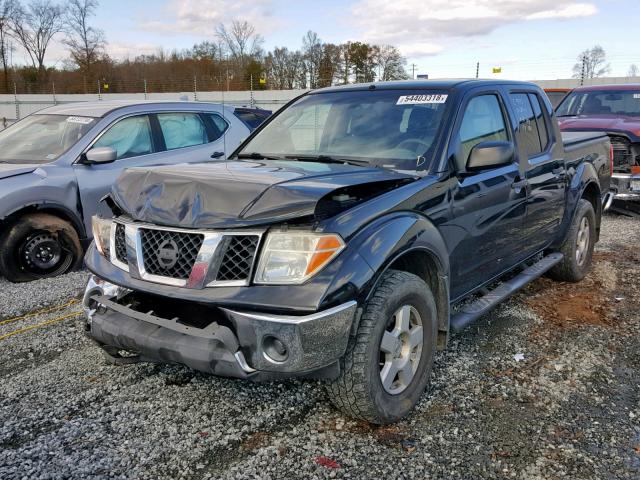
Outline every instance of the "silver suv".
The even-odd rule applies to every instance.
[[[123,169],[133,167],[216,161],[225,159],[270,112],[208,103],[180,102],[119,102],[102,101],[55,106],[39,111],[0,132],[0,273],[12,281],[26,281],[61,274],[79,265],[85,247],[92,241],[91,216],[96,213],[100,199],[106,195]]]

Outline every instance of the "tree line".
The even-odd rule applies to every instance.
[[[277,47],[270,51],[264,50],[264,39],[249,22],[238,20],[212,27],[212,39],[182,50],[162,50],[150,55],[139,55],[122,60],[111,58],[107,52],[107,41],[105,32],[91,24],[99,4],[98,0],[68,0],[60,3],[52,0],[0,0],[0,58],[2,69],[0,80],[0,93],[13,93],[14,89],[22,93],[93,93],[97,91],[114,93],[225,90],[317,88],[337,84],[404,79],[408,78],[405,68],[406,60],[395,46],[353,42],[340,44],[326,43],[313,31],[306,32],[299,49],[291,50],[286,47]],[[48,66],[45,59],[53,40],[60,38],[69,56],[58,66]],[[27,62],[21,65],[14,65],[9,61],[19,53]]]

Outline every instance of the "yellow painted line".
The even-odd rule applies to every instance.
[[[35,316],[43,314],[49,313],[63,309],[77,303],[81,300],[73,299],[66,303],[56,306],[50,307],[36,311],[25,314],[20,316],[7,319],[0,321],[0,326],[4,325]]]
[[[63,320],[79,316],[83,313],[81,312],[73,312],[73,313],[65,315],[49,320],[32,325],[16,330],[0,336],[0,341],[4,340],[10,337],[36,329],[63,321]]]

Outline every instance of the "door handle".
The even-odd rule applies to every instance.
[[[529,184],[528,180],[524,179],[522,180],[515,181],[511,184],[511,188],[517,190],[524,188]]]
[[[216,151],[218,152],[214,152],[211,156],[211,158],[219,158],[225,155],[224,152],[222,152]]]

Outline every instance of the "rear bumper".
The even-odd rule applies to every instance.
[[[183,364],[197,370],[222,376],[260,380],[298,376],[326,377],[335,375],[338,359],[344,355],[356,309],[356,302],[352,301],[320,312],[302,316],[276,315],[219,308],[209,325],[203,328],[192,327],[175,319],[162,318],[162,312],[139,312],[118,301],[132,291],[92,276],[86,287],[84,300],[88,335],[98,343],[112,359],[118,360],[116,352],[122,350],[132,353],[134,357],[125,357],[121,363],[136,361]]]

